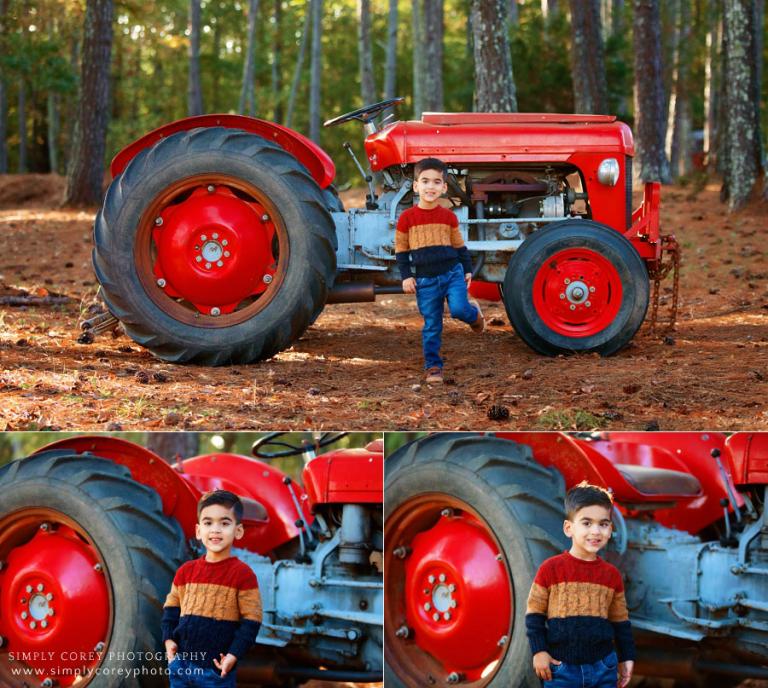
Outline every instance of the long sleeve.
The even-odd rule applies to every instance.
[[[163,643],[169,639],[174,639],[174,634],[180,619],[180,596],[178,588],[174,582],[164,604],[161,622],[162,636]]]
[[[547,616],[549,601],[549,588],[541,584],[538,574],[529,594],[525,620],[526,630],[532,654],[547,650]]]
[[[629,620],[623,584],[621,584],[621,590],[615,590],[608,613],[608,619],[613,628],[614,632],[617,653],[619,661],[635,660],[635,647],[632,633],[631,624]]]
[[[411,269],[410,256],[410,250],[407,220],[402,214],[398,220],[397,228],[395,234],[395,254],[397,265],[401,275],[402,281],[413,276]]]
[[[237,599],[240,616],[240,623],[228,651],[239,658],[246,654],[250,648],[254,644],[260,628],[263,614],[260,594],[255,576],[253,576],[247,588],[239,590]]]

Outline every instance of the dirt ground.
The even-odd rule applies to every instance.
[[[0,176],[0,298],[14,295],[39,297],[45,305],[0,305],[0,430],[59,429],[97,430],[208,429],[492,429],[504,427],[540,429],[768,429],[768,269],[764,241],[768,211],[764,205],[730,216],[718,199],[718,186],[663,188],[662,228],[676,235],[683,248],[678,326],[672,334],[651,335],[646,324],[629,347],[610,359],[591,354],[549,358],[533,353],[512,331],[501,303],[484,303],[490,326],[480,337],[461,324],[447,323],[444,341],[447,384],[434,389],[422,384],[419,317],[413,296],[387,296],[374,303],[330,305],[293,348],[259,364],[215,369],[172,365],[157,360],[126,337],[101,336],[91,345],[78,344],[79,326],[98,290],[90,265],[92,212],[59,208],[63,180],[48,175]],[[506,406],[511,416],[502,422],[488,419],[492,405]],[[344,203],[361,205],[361,192],[347,192]],[[669,281],[662,299],[669,300]]]

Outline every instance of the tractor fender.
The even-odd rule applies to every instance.
[[[233,454],[216,454],[193,457],[172,466],[147,448],[121,438],[87,435],[60,440],[41,448],[37,453],[53,449],[66,449],[78,454],[89,453],[124,466],[130,471],[132,479],[150,488],[160,496],[164,514],[176,519],[188,539],[194,538],[197,519],[197,503],[204,492],[215,489],[229,489],[245,499],[246,513],[244,518],[245,536],[235,544],[239,547],[265,555],[298,535],[297,512],[285,481],[286,475],[280,470],[261,461]],[[312,519],[306,497],[301,487],[294,483],[293,487],[304,514],[305,523],[310,524]],[[249,511],[256,511],[258,515],[249,519]],[[257,502],[254,509],[248,509],[250,502]]]
[[[381,504],[383,492],[383,454],[370,446],[363,449],[343,449],[318,456],[309,463],[304,470],[302,476],[312,509],[318,505],[336,503]]]
[[[335,175],[335,166],[329,155],[318,145],[296,131],[275,123],[247,116],[224,114],[210,114],[180,119],[164,125],[146,134],[122,149],[113,159],[110,166],[110,172],[113,178],[121,174],[131,160],[141,151],[153,145],[162,139],[175,133],[200,128],[221,127],[242,130],[258,135],[279,145],[305,166],[320,188],[325,188],[330,185]]]
[[[723,454],[723,459],[729,459],[731,463],[732,476],[735,484],[744,486],[768,484],[768,435],[763,433],[737,432],[726,439],[726,450]]]

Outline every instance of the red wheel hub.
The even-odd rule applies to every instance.
[[[593,250],[585,248],[569,248],[557,252],[546,261],[537,272],[533,286],[533,302],[538,314],[546,326],[559,334],[570,337],[588,337],[599,333],[613,322],[620,310],[623,291],[620,277],[614,265],[606,258]]]
[[[500,650],[505,645],[512,609],[509,580],[497,545],[478,520],[468,514],[441,517],[433,528],[416,536],[412,544],[413,552],[406,562],[406,620],[414,631],[414,637],[419,646],[441,662],[449,673],[454,670],[472,680],[478,678],[488,666],[498,659]]]
[[[278,261],[273,252],[275,225],[266,208],[256,201],[243,200],[226,186],[210,184],[195,189],[184,201],[165,207],[156,218],[152,236],[156,249],[153,271],[159,287],[171,298],[180,298],[190,303],[201,313],[215,315],[232,312],[244,299],[263,293],[273,280]]]
[[[5,565],[0,573],[0,634],[5,640],[3,651],[7,651],[8,669],[28,667],[38,685],[48,678],[63,686],[70,686],[98,665],[107,642],[110,624],[110,594],[104,570],[96,551],[71,526],[44,521],[38,525],[33,537],[3,553]],[[3,539],[18,537],[30,532],[30,520],[23,520],[9,526]]]

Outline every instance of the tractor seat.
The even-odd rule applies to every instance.
[[[268,513],[263,504],[254,499],[240,496],[240,498],[243,505],[243,521],[264,522],[269,521]]]
[[[693,475],[683,472],[674,470],[624,464],[614,464],[614,466],[630,485],[643,494],[656,495],[696,496],[701,494],[702,489],[699,480]]]

